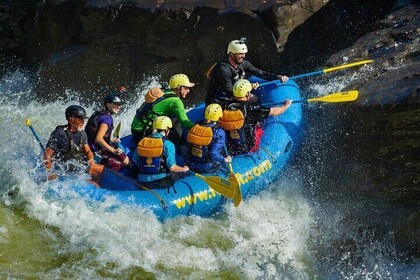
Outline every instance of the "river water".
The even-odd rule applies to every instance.
[[[300,150],[287,170],[278,171],[285,175],[259,195],[245,200],[237,209],[229,203],[222,212],[209,218],[194,217],[179,217],[161,223],[148,210],[122,207],[113,212],[106,211],[107,204],[95,209],[79,198],[68,202],[47,200],[44,196],[47,185],[35,182],[31,174],[38,163],[41,150],[25,123],[25,118],[30,118],[35,129],[45,143],[55,126],[65,123],[64,109],[77,101],[77,92],[68,92],[67,98],[46,104],[38,102],[32,98],[31,81],[22,73],[18,71],[3,77],[0,86],[0,131],[2,136],[0,140],[0,279],[112,279],[116,278],[129,279],[418,279],[420,266],[417,261],[403,258],[395,249],[393,232],[381,223],[390,217],[395,211],[381,201],[369,200],[345,191],[339,186],[326,185],[318,173],[333,154],[322,143],[336,133],[343,135],[352,131],[335,131],[334,120],[320,120],[323,112],[331,116],[336,108],[311,105],[306,108],[308,132]],[[117,118],[123,122],[122,135],[128,134],[132,116],[142,100],[129,107]],[[315,85],[311,88],[313,94],[324,94],[332,88],[339,91],[345,84],[333,82],[325,86]],[[136,89],[138,94],[145,92],[146,86],[139,85]],[[156,79],[151,79],[145,84],[156,84]],[[87,104],[88,114],[95,109]]]

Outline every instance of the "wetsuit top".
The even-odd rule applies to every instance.
[[[227,60],[221,63],[218,63],[210,76],[210,80],[209,84],[207,88],[207,92],[205,100],[206,106],[213,103],[217,100],[227,100],[233,98],[233,86],[235,82],[242,78],[252,75],[268,80],[274,80],[278,78],[276,74],[259,69],[253,66],[249,61],[245,60],[235,68]]]
[[[85,131],[80,131],[72,132],[68,130],[66,125],[62,126],[57,126],[55,130],[51,134],[46,147],[54,151],[54,157],[62,161],[66,161],[72,159],[83,160],[84,156],[83,145],[87,144],[87,136]]]

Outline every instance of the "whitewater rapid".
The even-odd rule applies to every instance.
[[[236,209],[229,202],[222,212],[207,219],[195,216],[174,218],[162,223],[147,209],[134,208],[123,206],[111,212],[107,207],[113,201],[107,201],[94,207],[78,196],[70,201],[56,201],[46,198],[46,183],[37,183],[31,174],[40,160],[41,150],[24,121],[29,118],[44,144],[56,125],[65,124],[64,110],[67,106],[78,103],[77,93],[68,91],[67,99],[45,104],[32,98],[31,83],[19,70],[2,79],[0,90],[0,136],[0,193],[2,197],[0,211],[0,244],[2,248],[0,255],[0,277],[27,278],[34,275],[43,279],[75,278],[80,279],[143,278],[150,276],[159,279],[384,279],[398,279],[401,275],[410,279],[419,267],[408,266],[393,259],[392,236],[385,240],[375,240],[366,229],[365,238],[357,232],[358,224],[347,228],[335,225],[340,224],[340,208],[336,206],[337,215],[319,217],[319,207],[332,204],[313,203],[305,194],[301,173],[306,171],[298,170],[297,165],[292,165],[286,170],[281,170],[285,175],[258,196],[247,199]],[[156,77],[134,89],[139,97],[132,105],[126,105],[123,112],[116,120],[122,122],[121,136],[129,134],[132,116],[143,101],[143,97],[149,86],[158,84]],[[335,250],[333,242],[337,242],[338,246],[343,235],[359,241],[355,246],[361,260],[352,260],[352,250]],[[317,85],[310,90],[322,94],[330,89]],[[94,111],[95,105],[83,104],[89,115]],[[341,81],[329,86],[339,90],[346,85]]]

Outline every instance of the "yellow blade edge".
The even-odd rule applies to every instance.
[[[323,70],[324,73],[326,73],[339,70],[348,68],[360,65],[371,63],[374,61],[372,60],[363,60],[365,61],[361,61],[352,63],[339,66],[328,68]]]
[[[195,173],[195,177],[196,176],[203,180],[214,190],[220,194],[230,199],[234,197],[235,192],[231,182],[227,180],[217,176],[204,176],[197,173]]]
[[[121,127],[121,123],[120,121],[116,128],[113,135],[114,138],[119,138],[119,134]]]
[[[359,91],[356,90],[352,91],[340,92],[331,94],[321,97],[308,99],[307,102],[329,102],[333,103],[340,102],[348,102],[356,100],[358,97],[358,92]]]
[[[233,203],[234,201],[234,207],[238,207],[242,200],[242,193],[241,191],[239,182],[237,178],[234,173],[231,173],[230,180],[232,182],[232,186],[234,190]]]
[[[242,200],[242,193],[240,187],[240,185],[238,179],[235,174],[233,170],[232,163],[229,162],[228,164],[230,172],[230,174],[229,181],[231,182],[234,193],[233,200],[235,208],[236,207],[238,207]]]

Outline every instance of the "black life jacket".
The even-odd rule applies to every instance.
[[[88,141],[88,143],[92,151],[96,152],[102,149],[100,147],[98,150],[98,148],[95,141],[98,128],[99,128],[98,123],[98,118],[101,116],[106,115],[110,115],[111,117],[111,112],[108,110],[104,110],[102,111],[97,111],[92,114],[87,123],[85,129],[87,135]],[[111,134],[114,127],[113,128],[113,123],[112,123],[110,128],[109,126],[104,136],[104,140],[108,143],[112,142],[111,141]]]
[[[76,135],[71,132],[67,129],[67,125],[62,125],[64,126],[57,126],[56,129],[60,129],[64,131],[67,138],[67,148],[64,150],[58,151],[57,156],[60,160],[64,162],[69,160],[74,159],[81,162],[84,160],[84,156],[81,132],[76,133],[81,137],[77,140]]]
[[[239,80],[244,78],[246,74],[240,63],[236,69],[227,61],[223,61],[225,62],[220,62],[215,64],[209,69],[207,73],[207,77],[210,78],[209,90],[207,92],[206,100],[205,102],[207,106],[215,101],[213,100],[227,101],[231,98],[227,94],[221,84],[217,84],[214,76],[216,71],[223,66],[227,66],[231,72],[232,85],[236,83]]]
[[[154,101],[150,103],[146,102],[143,103],[136,111],[136,117],[140,123],[141,127],[140,131],[136,131],[143,134],[144,135],[148,135],[152,133],[152,126],[153,122],[157,115],[153,110],[153,107],[160,102],[166,99],[167,98],[174,97],[178,96],[174,93],[165,93],[164,95],[158,98]]]

